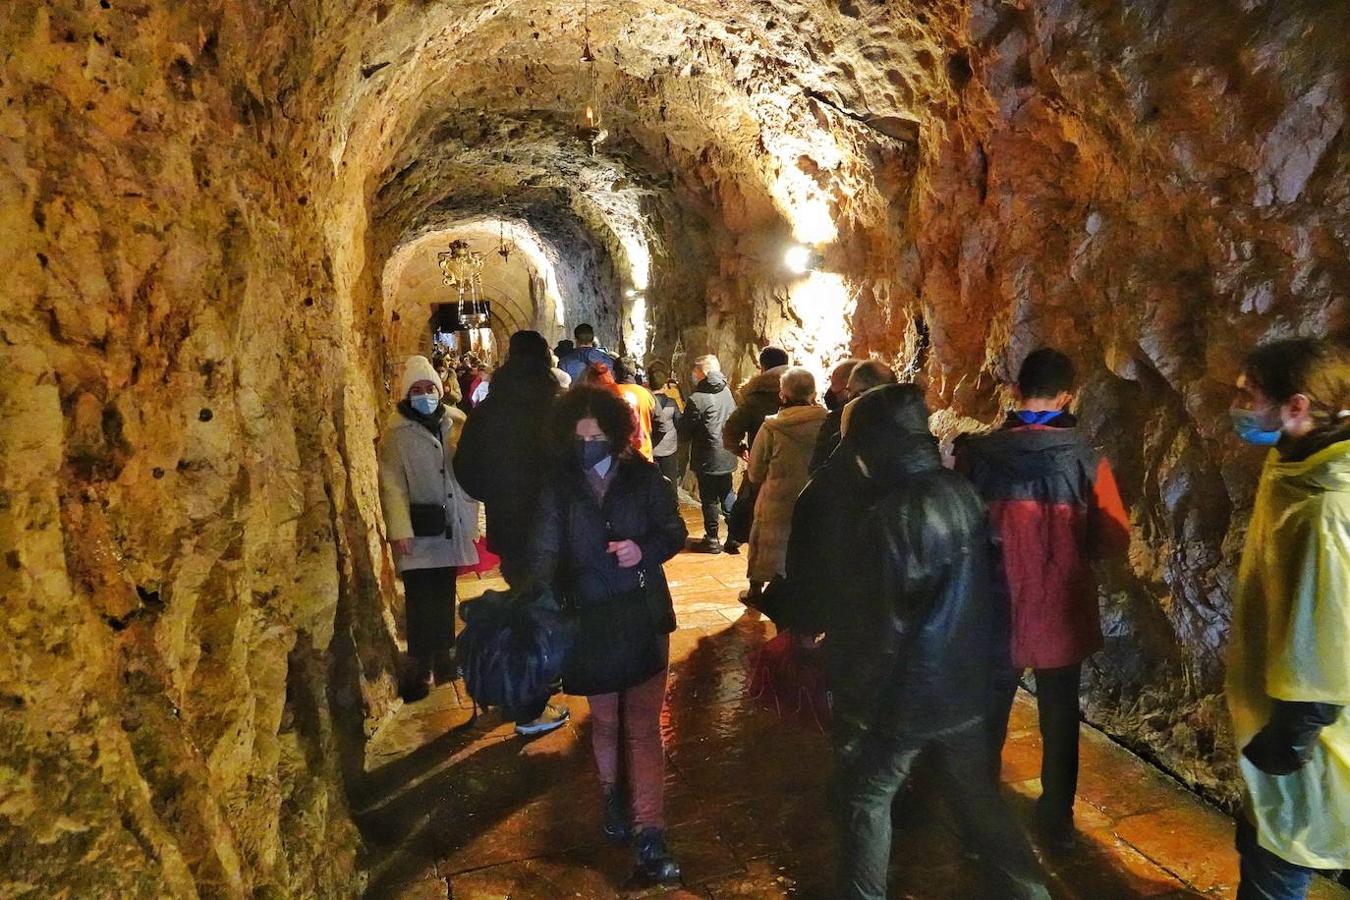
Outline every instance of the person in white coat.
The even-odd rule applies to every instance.
[[[401,381],[402,398],[384,431],[379,450],[380,492],[386,531],[405,590],[406,626],[409,662],[402,689],[405,701],[414,702],[426,696],[433,679],[446,684],[456,676],[454,653],[457,568],[476,564],[477,504],[456,481],[452,462],[466,415],[455,407],[456,397],[446,398],[444,382],[424,356],[412,356],[405,363]]]

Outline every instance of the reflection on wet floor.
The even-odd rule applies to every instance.
[[[744,584],[744,557],[684,553],[668,564],[680,627],[672,637],[672,665],[664,733],[669,756],[667,798],[670,842],[684,869],[682,888],[641,888],[630,881],[634,865],[629,849],[608,847],[600,833],[600,793],[589,751],[587,706],[584,698],[563,698],[574,714],[567,727],[531,742],[515,737],[510,724],[489,713],[471,725],[472,707],[460,684],[436,688],[428,699],[404,708],[368,744],[366,801],[356,813],[367,843],[371,898],[480,900],[634,897],[829,897],[836,841],[825,798],[830,766],[827,739],[816,727],[783,720],[748,698],[746,688],[755,652],[773,633],[773,627],[736,601]],[[1066,860],[1046,859],[1056,896],[1065,898],[1232,897],[1238,876],[1230,820],[1097,732],[1084,728],[1077,823],[1084,837],[1082,849]],[[897,800],[892,896],[927,899],[984,897],[976,863],[963,859],[952,821],[934,790],[918,785]],[[1025,824],[1039,790],[1039,743],[1034,702],[1022,695],[1014,711],[1004,762],[1005,795]],[[496,578],[465,579],[459,587],[465,598],[502,585]],[[1314,899],[1350,898],[1350,893],[1326,883],[1315,888]]]

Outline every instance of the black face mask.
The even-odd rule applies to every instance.
[[[611,455],[611,444],[608,439],[594,440],[588,440],[576,439],[574,446],[576,458],[583,470],[589,470]]]
[[[829,411],[833,412],[838,410],[844,406],[847,400],[847,396],[845,392],[837,392],[832,389],[828,389],[823,398],[825,406]]]

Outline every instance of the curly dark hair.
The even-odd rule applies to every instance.
[[[576,424],[584,418],[594,418],[619,455],[628,456],[633,454],[637,445],[638,429],[634,409],[614,390],[579,384],[560,396],[553,409],[549,426],[550,450],[559,462],[573,463],[573,448]]]

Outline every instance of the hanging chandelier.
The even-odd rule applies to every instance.
[[[437,254],[437,262],[446,285],[457,289],[457,314],[461,323],[471,329],[484,328],[489,319],[482,293],[482,270],[484,262],[484,255],[471,249],[466,240],[458,239],[449,244],[448,249]]]
[[[589,0],[585,0],[583,17],[584,39],[580,60],[583,64],[583,110],[577,124],[577,135],[590,145],[591,153],[595,155],[596,147],[607,138],[607,131],[603,128],[596,100],[596,73],[595,64],[597,57],[592,48],[589,21]]]
[[[504,223],[500,223],[499,238],[499,245],[496,251],[498,255],[502,258],[503,262],[509,262],[511,248],[508,244],[505,237],[505,228]]]

